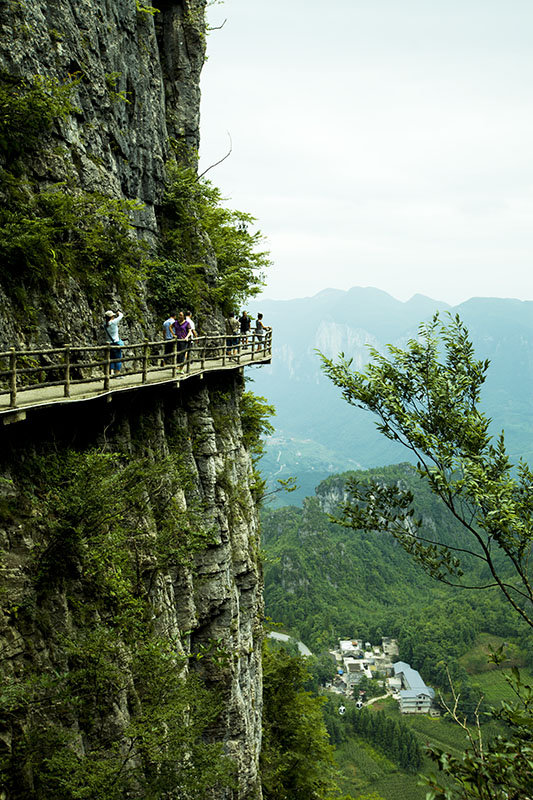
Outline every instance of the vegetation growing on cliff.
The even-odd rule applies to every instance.
[[[255,220],[250,214],[225,208],[221,192],[190,166],[190,153],[181,150],[168,162],[165,192],[158,211],[161,234],[156,246],[139,238],[133,223],[143,203],[83,190],[74,171],[66,181],[46,186],[31,177],[30,159],[34,153],[52,148],[54,126],[77,111],[73,94],[88,77],[80,76],[62,82],[37,75],[29,82],[3,73],[0,77],[0,185],[0,256],[5,268],[5,288],[23,317],[32,315],[30,295],[57,291],[73,277],[93,305],[104,304],[111,290],[122,296],[124,308],[137,307],[149,277],[147,301],[159,315],[166,315],[176,303],[193,308],[204,317],[220,309],[226,314],[260,291],[269,262],[268,253],[260,249],[263,238],[260,232],[252,230]],[[115,99],[123,94],[113,90],[116,73],[106,74],[106,89]],[[66,155],[56,148],[59,161]],[[144,6],[138,10],[148,12],[150,7]]]
[[[78,279],[89,301],[94,304],[108,295],[110,285],[129,296],[131,303],[138,294],[147,252],[143,244],[132,237],[131,212],[138,208],[137,203],[109,198],[98,193],[79,192],[63,183],[41,192],[27,180],[15,179],[3,170],[5,204],[0,209],[0,257],[3,263],[6,289],[28,311],[28,292],[55,290],[70,278]]]
[[[51,148],[54,125],[75,112],[74,93],[82,80],[81,76],[61,82],[38,74],[29,82],[3,73],[0,77],[0,154],[3,166],[0,170],[1,203],[0,208],[0,256],[4,269],[4,287],[20,314],[31,319],[34,311],[29,297],[57,291],[70,279],[75,278],[91,303],[103,302],[112,287],[135,304],[150,261],[146,246],[133,234],[133,214],[141,207],[138,202],[110,197],[98,192],[83,191],[77,184],[77,177],[45,187],[32,177],[28,166],[33,153]],[[61,159],[64,154],[60,148],[56,154]]]
[[[73,100],[73,93],[80,81],[80,76],[70,76],[63,82],[37,74],[30,80],[17,77],[4,71],[0,75],[0,156],[16,170],[20,169],[19,157],[43,147],[43,136],[49,134],[57,120],[64,119],[75,112],[77,108]]]
[[[266,484],[259,470],[259,462],[264,452],[264,442],[263,437],[272,433],[275,429],[269,420],[275,415],[275,408],[264,398],[247,391],[241,395],[240,404],[240,414],[243,433],[243,443],[251,456],[252,460],[254,480],[253,493],[254,498],[258,504],[264,499]]]
[[[132,461],[114,453],[69,451],[31,459],[17,503],[17,514],[25,513],[36,542],[21,601],[10,604],[7,610],[23,634],[18,643],[29,660],[27,670],[6,673],[1,689],[0,708],[11,739],[10,755],[4,752],[0,761],[2,783],[13,800],[61,800],[143,798],[204,798],[211,787],[232,784],[232,769],[219,747],[204,740],[205,729],[215,721],[221,707],[218,698],[200,683],[186,650],[187,633],[168,630],[158,621],[151,597],[161,569],[188,563],[212,538],[193,511],[188,527],[188,509],[176,499],[187,483],[175,455],[159,462]],[[33,651],[40,641],[46,644],[40,656]]]
[[[264,271],[270,264],[268,253],[258,249],[263,239],[260,231],[251,232],[255,219],[249,214],[224,207],[222,193],[207,180],[197,176],[195,169],[172,162],[168,168],[168,180],[160,214],[162,238],[159,257],[151,272],[150,285],[157,308],[162,312],[170,309],[176,297],[182,298],[183,304],[196,308],[220,307],[226,314],[239,308],[245,299],[258,293],[263,285]]]

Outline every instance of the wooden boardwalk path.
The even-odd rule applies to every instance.
[[[270,363],[272,351],[272,334],[268,332],[263,336],[233,337],[230,342],[226,336],[198,337],[184,353],[177,352],[175,343],[171,354],[164,355],[164,341],[145,342],[138,345],[126,345],[122,348],[120,376],[112,375],[113,358],[117,357],[110,345],[87,347],[68,347],[43,350],[13,350],[0,353],[0,420],[5,424],[23,420],[31,409],[84,402],[104,396],[111,398],[114,394],[138,390],[149,386],[171,384],[178,386],[184,380],[210,372],[233,370],[249,365]]]

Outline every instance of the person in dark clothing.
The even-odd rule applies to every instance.
[[[248,344],[247,343],[247,336],[250,330],[251,325],[251,321],[248,316],[246,311],[242,311],[242,315],[239,319],[241,337],[245,337],[241,340],[244,345]]]

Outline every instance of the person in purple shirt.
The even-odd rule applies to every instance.
[[[186,351],[191,334],[191,327],[189,322],[185,318],[183,312],[180,311],[177,318],[174,323],[174,330],[177,340],[177,362],[182,364],[185,358]]]

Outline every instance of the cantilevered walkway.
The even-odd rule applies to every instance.
[[[110,399],[115,393],[141,390],[145,387],[160,384],[173,384],[177,386],[184,380],[210,372],[240,369],[246,365],[271,363],[272,335],[270,330],[260,337],[255,334],[237,337],[219,336],[202,336],[193,340],[185,351],[178,351],[176,340],[172,346],[172,352],[165,355],[165,341],[147,341],[139,344],[125,345],[121,350],[120,378],[112,374],[113,358],[117,357],[111,345],[79,347],[67,346],[62,348],[0,351],[0,421],[6,424],[25,419],[29,411],[46,406],[84,402],[107,395]]]

